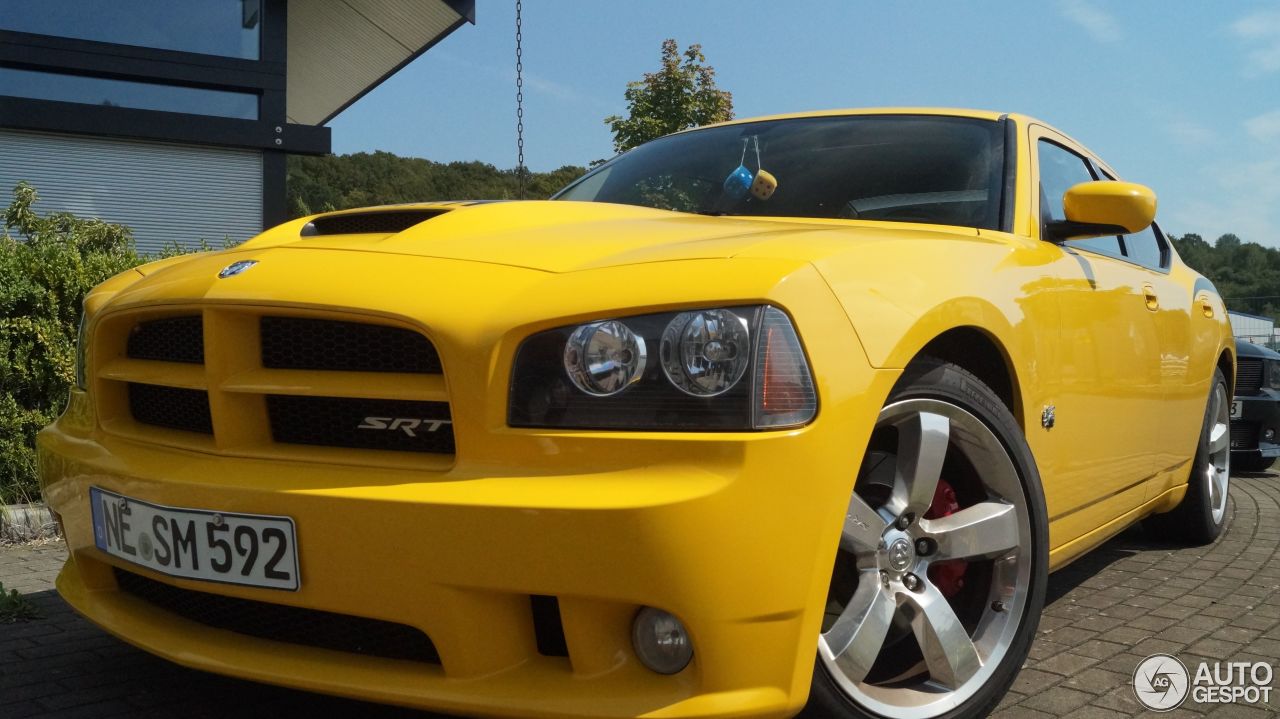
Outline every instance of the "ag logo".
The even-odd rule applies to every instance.
[[[1181,705],[1188,695],[1189,687],[1189,673],[1181,661],[1174,657],[1166,654],[1154,654],[1139,663],[1133,676],[1133,687],[1137,698],[1145,707],[1158,712],[1169,711]]]

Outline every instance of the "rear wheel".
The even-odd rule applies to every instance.
[[[1230,399],[1225,378],[1221,370],[1215,370],[1201,432],[1188,480],[1188,487],[1183,499],[1175,509],[1166,513],[1151,516],[1144,520],[1144,527],[1152,534],[1165,540],[1188,545],[1201,545],[1213,542],[1221,533],[1227,522],[1226,510],[1231,464],[1229,421]]]
[[[1019,426],[992,390],[961,367],[926,358],[907,369],[880,414],[849,504],[820,637],[813,685],[805,717],[887,717],[906,719],[979,716],[990,711],[1006,691],[1028,653],[1042,607],[1047,576],[1047,524],[1038,475]]]

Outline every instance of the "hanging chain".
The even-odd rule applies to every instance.
[[[515,6],[516,12],[515,32],[516,50],[516,97],[517,161],[518,193],[519,199],[525,199],[526,191],[526,172],[524,164],[523,113],[522,46],[522,0],[516,0]]]

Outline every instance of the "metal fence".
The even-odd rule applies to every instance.
[[[1280,337],[1273,331],[1265,334],[1247,334],[1237,333],[1235,337],[1276,351],[1280,351]]]

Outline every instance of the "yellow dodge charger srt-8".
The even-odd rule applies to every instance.
[[[76,610],[127,642],[191,667],[306,689],[465,714],[542,717],[962,717],[988,712],[1014,679],[1034,637],[1049,574],[1138,520],[1174,541],[1210,543],[1225,525],[1234,348],[1223,303],[1211,283],[1183,264],[1156,224],[1153,192],[1125,181],[1076,141],[1028,117],[979,111],[898,109],[815,113],[732,122],[663,137],[600,166],[549,201],[415,204],[329,213],[287,222],[232,250],[164,260],[106,281],[86,298],[78,386],[64,415],[39,438],[44,494],[63,522],[71,556],[56,586]]]

